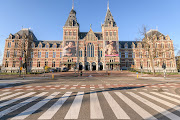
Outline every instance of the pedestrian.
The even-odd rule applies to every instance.
[[[81,75],[83,74],[81,70],[80,76],[83,76]]]

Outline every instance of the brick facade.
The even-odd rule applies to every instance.
[[[142,65],[143,71],[148,72],[152,72],[151,64],[149,56],[145,48],[143,43],[140,41],[119,41],[118,36],[118,28],[109,9],[107,11],[104,24],[101,27],[103,32],[95,32],[90,28],[89,32],[79,32],[79,24],[76,18],[76,13],[74,9],[72,9],[66,22],[63,28],[63,41],[41,41],[37,39],[31,30],[27,29],[23,29],[15,34],[10,34],[6,40],[5,45],[2,72],[18,72],[20,65],[21,65],[26,62],[27,64],[27,71],[39,72],[44,70],[44,66],[48,66],[54,68],[60,68],[67,67],[71,70],[77,69],[84,70],[112,70],[129,69],[133,67],[135,69],[140,70]],[[156,43],[153,49],[157,48],[157,56],[153,59],[156,72],[163,72],[162,64],[166,62],[166,72],[177,72],[173,44],[173,42],[168,35],[166,36],[162,34],[156,30],[151,30],[146,34],[153,34],[156,41]],[[20,59],[22,56],[22,63]]]

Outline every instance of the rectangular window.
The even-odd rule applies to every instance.
[[[100,57],[102,57],[102,49],[100,52]]]
[[[15,42],[15,48],[19,47],[18,46],[18,42]]]
[[[60,58],[62,58],[62,52],[60,52]]]
[[[56,58],[56,52],[53,52],[53,58]]]
[[[13,63],[12,67],[15,67],[16,62],[14,60]]]
[[[17,57],[17,51],[14,51],[14,57]]]
[[[125,58],[128,58],[128,52],[125,52]]]
[[[41,52],[38,52],[38,58],[41,58]]]
[[[116,30],[114,33],[114,36],[116,36]]]
[[[33,52],[31,52],[31,58],[35,57],[34,56]]]
[[[30,61],[29,64],[30,67],[32,67],[32,63],[34,62]]]
[[[11,42],[8,42],[8,48],[11,48]]]
[[[9,58],[10,56],[10,51],[7,51],[6,57]]]
[[[42,45],[39,45],[39,48],[42,48]]]
[[[48,52],[45,53],[45,58],[48,58]]]
[[[112,36],[112,32],[110,32],[110,36]]]
[[[121,52],[119,52],[119,56],[121,59]]]
[[[106,32],[106,36],[108,36],[108,32]]]

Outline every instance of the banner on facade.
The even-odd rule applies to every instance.
[[[118,49],[117,45],[118,45],[117,41],[113,41],[109,40],[111,41],[105,41],[105,56],[118,56]]]
[[[70,57],[75,57],[76,55],[76,45],[75,41],[65,41],[63,51],[63,56],[64,56],[67,57],[65,56]]]

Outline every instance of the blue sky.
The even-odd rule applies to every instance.
[[[36,36],[40,40],[62,40],[62,29],[67,19],[69,13],[72,7],[72,0],[0,0],[0,46],[1,44],[0,51],[3,55],[5,40],[10,33],[14,34],[19,31],[22,27],[27,28],[31,28]],[[160,32],[166,35],[168,34],[176,46],[180,47],[180,42],[179,44],[180,36],[180,0],[110,0],[110,9],[119,29],[119,40],[124,41],[130,40],[134,40],[140,36],[139,32],[138,32],[142,25],[146,25],[150,29],[156,29],[157,26]],[[80,32],[88,32],[90,28],[91,23],[93,31],[97,32],[101,32],[101,25],[104,21],[107,9],[107,0],[75,0],[75,9],[77,13],[77,19],[80,25]]]

